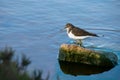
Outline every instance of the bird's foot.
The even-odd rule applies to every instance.
[[[76,44],[80,47],[81,47],[85,48],[86,47],[81,44]]]
[[[74,42],[74,44],[75,44],[81,47],[85,48],[83,45],[81,40],[79,41]]]

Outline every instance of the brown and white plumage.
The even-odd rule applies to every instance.
[[[87,31],[80,28],[76,27],[70,23],[67,23],[65,27],[65,28],[67,31],[68,36],[73,39],[83,39],[90,37],[97,37],[99,36],[93,33],[91,33]],[[75,38],[75,37],[76,37],[77,38]]]
[[[80,46],[82,42],[81,41],[81,40],[89,37],[98,37],[98,35],[87,31],[83,29],[79,28],[75,26],[70,23],[67,23],[65,27],[66,31],[67,29],[67,33],[69,37],[70,38],[76,40],[77,42],[80,41]]]

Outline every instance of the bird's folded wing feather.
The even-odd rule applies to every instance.
[[[74,35],[79,36],[96,36],[97,38],[97,35],[93,33],[88,32],[80,28],[76,27],[75,26],[72,30],[72,33],[74,33]]]

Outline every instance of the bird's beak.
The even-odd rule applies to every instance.
[[[64,29],[66,30],[67,27],[65,25]]]
[[[62,32],[66,30],[66,27],[65,27],[59,31],[63,31]]]
[[[64,28],[62,29],[61,30],[61,31],[65,31],[65,28]]]

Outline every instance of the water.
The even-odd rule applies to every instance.
[[[52,80],[56,80],[57,75],[62,80],[119,80],[120,66],[119,64],[117,66],[110,70],[99,74],[95,74],[87,76],[85,75],[75,76],[63,73],[60,68],[57,58],[59,50],[59,46],[63,43],[69,43],[71,40],[67,37],[66,32],[61,32],[60,30],[64,28],[65,24],[69,22],[77,26],[97,34],[101,36],[102,37],[96,38],[92,38],[85,40],[84,41],[84,45],[87,46],[94,46],[104,50],[107,50],[115,53],[118,57],[119,59],[120,55],[120,23],[120,1],[118,0],[65,0],[33,0],[1,0],[0,3],[0,48],[2,48],[6,46],[10,46],[14,48],[16,51],[16,55],[21,55],[21,53],[25,53],[31,59],[32,63],[29,67],[29,70],[38,69],[42,69],[43,71],[43,77],[47,76],[47,72],[49,72],[51,77],[49,78]],[[106,29],[104,30],[97,30],[99,29]],[[120,63],[120,59],[119,61],[118,63]]]

